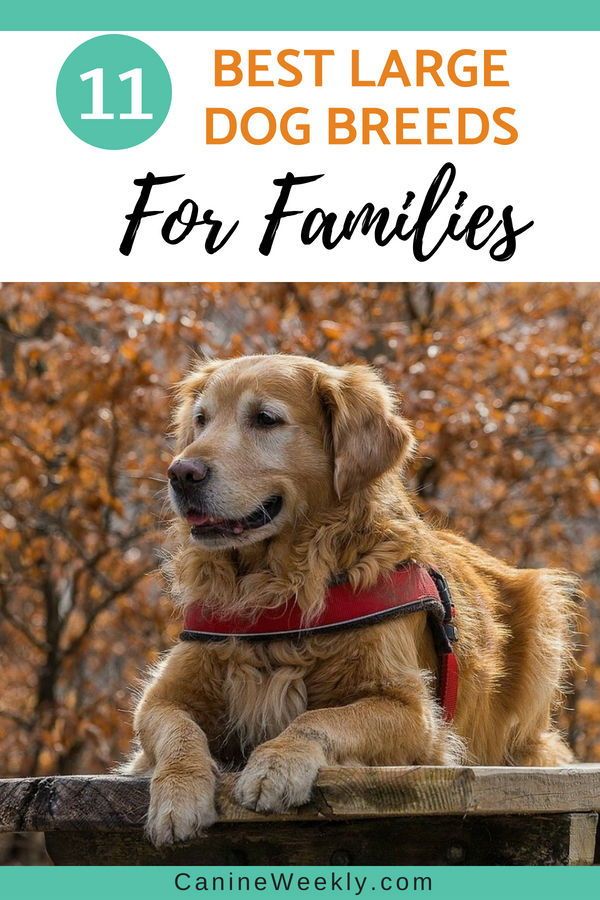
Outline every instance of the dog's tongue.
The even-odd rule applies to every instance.
[[[244,530],[243,524],[240,522],[227,522],[227,520],[215,518],[208,515],[191,512],[186,517],[188,524],[195,526],[227,526],[236,534],[241,534]]]
[[[216,519],[208,515],[196,513],[189,513],[186,517],[189,524],[194,525],[200,526],[209,524],[213,525],[218,523],[223,520]]]

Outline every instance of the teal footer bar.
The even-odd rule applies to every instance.
[[[421,896],[452,898],[460,896],[461,900],[499,900],[529,898],[536,890],[547,900],[564,900],[567,892],[581,896],[596,896],[600,883],[600,869],[592,867],[493,867],[366,867],[332,868],[310,867],[188,867],[120,867],[6,868],[0,871],[0,894],[7,898],[40,898],[68,900],[99,900],[142,897],[146,900],[162,900],[179,897],[284,897],[290,900],[315,897],[331,898]]]

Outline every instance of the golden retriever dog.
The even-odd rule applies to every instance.
[[[330,584],[341,575],[355,593],[368,589],[409,561],[440,572],[448,583],[456,611],[459,688],[455,716],[448,722],[437,699],[438,659],[425,611],[390,617],[344,630],[264,640],[227,639],[178,642],[158,665],[144,688],[133,719],[139,747],[124,771],[152,774],[147,833],[156,845],[192,838],[216,820],[215,791],[221,767],[243,766],[236,785],[236,800],[253,811],[280,811],[308,802],[319,768],[326,765],[434,765],[459,764],[550,766],[568,763],[573,756],[551,721],[570,651],[570,623],[577,580],[558,570],[516,570],[451,532],[434,528],[418,513],[403,480],[403,470],[416,445],[408,422],[398,414],[393,394],[371,368],[355,365],[339,368],[307,358],[274,354],[203,363],[179,385],[176,417],[177,454],[169,470],[169,496],[176,516],[174,548],[168,566],[175,602],[184,610],[194,603],[215,617],[234,615],[247,621],[294,600],[308,626],[322,611]]]

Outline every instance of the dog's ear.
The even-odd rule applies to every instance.
[[[332,452],[334,461],[334,488],[338,498],[366,486],[392,468],[400,468],[416,448],[411,426],[395,412],[395,397],[374,371],[365,366],[355,365],[318,373],[316,385],[327,421],[327,440]]]
[[[204,388],[210,375],[220,366],[221,362],[216,360],[199,363],[182,381],[175,385],[174,392],[176,400],[176,406],[173,418],[173,432],[175,439],[175,450],[178,455],[194,440],[194,432],[193,413],[194,405],[199,395]]]

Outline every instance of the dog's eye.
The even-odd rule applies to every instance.
[[[196,427],[200,428],[204,426],[206,422],[206,417],[204,412],[198,411],[195,415],[194,420]]]
[[[263,410],[256,412],[254,419],[254,424],[260,428],[271,428],[283,424],[283,420],[275,415]]]

